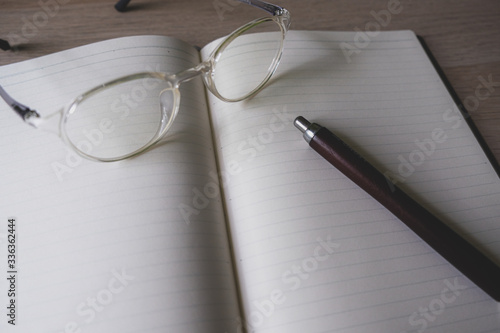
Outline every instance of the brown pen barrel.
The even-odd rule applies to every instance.
[[[456,268],[499,303],[500,300],[500,267],[498,266],[481,252],[395,185],[380,172],[355,152],[338,137],[325,128],[320,128],[310,142],[310,146],[340,171],[384,206],[404,223],[437,252]]]

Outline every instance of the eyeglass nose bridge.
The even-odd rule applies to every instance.
[[[157,136],[158,140],[162,138],[171,126],[178,113],[180,106],[180,101],[181,97],[179,88],[182,83],[187,82],[201,75],[206,79],[214,69],[211,61],[205,61],[194,67],[185,70],[178,73],[165,75],[164,80],[170,84],[168,87],[161,91],[159,96],[160,100],[161,114],[161,121]]]
[[[169,80],[174,87],[179,88],[180,84],[191,80],[201,75],[205,77],[214,71],[213,61],[209,60],[210,61],[205,61],[192,68],[185,70],[175,74],[169,75],[167,78],[168,82]]]

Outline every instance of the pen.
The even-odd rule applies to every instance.
[[[297,117],[293,123],[303,134],[304,138],[313,149],[345,175],[374,198],[404,223],[438,253],[496,301],[500,303],[500,267],[444,223],[395,185],[373,166],[364,159],[338,137],[327,129],[317,124],[312,124],[303,117]]]

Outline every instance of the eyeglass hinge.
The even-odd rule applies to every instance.
[[[23,118],[24,121],[30,124],[32,124],[33,117],[34,118],[40,118],[40,116],[38,112],[20,104],[15,104],[11,106],[16,113]]]

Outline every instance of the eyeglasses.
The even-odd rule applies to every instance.
[[[273,16],[254,20],[234,31],[219,44],[207,59],[195,67],[175,74],[156,72],[143,72],[122,77],[100,85],[77,97],[64,109],[46,117],[41,117],[38,112],[16,101],[0,86],[0,95],[23,120],[34,127],[42,129],[54,126],[54,119],[58,120],[59,135],[65,143],[80,155],[91,160],[106,162],[122,160],[143,153],[162,139],[170,128],[179,110],[180,100],[179,85],[200,75],[206,87],[214,95],[225,102],[237,102],[248,98],[258,93],[266,84],[277,69],[282,55],[284,39],[290,23],[290,15],[286,9],[260,0],[238,0],[266,11]],[[259,47],[254,46],[256,39],[249,40],[248,33],[261,32],[258,39]],[[81,144],[94,134],[98,133],[93,146]],[[241,62],[240,54],[245,54],[245,59],[252,59],[252,64]]]

